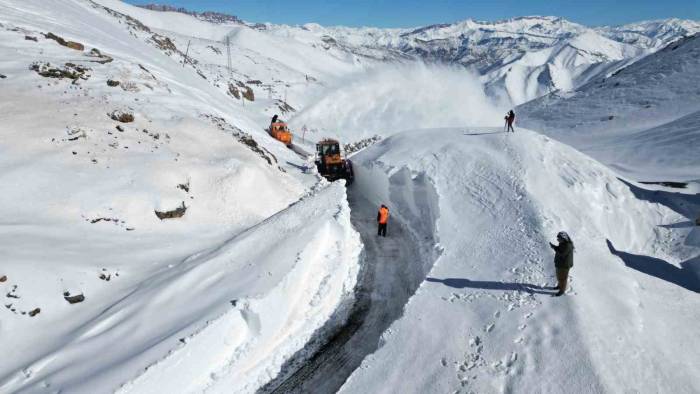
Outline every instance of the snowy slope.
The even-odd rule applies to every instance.
[[[700,36],[696,35],[679,41],[617,72],[595,79],[572,93],[554,93],[518,107],[519,123],[524,126],[542,131],[560,140],[567,142],[612,166],[640,180],[697,180],[700,159],[696,153],[700,131],[694,122],[695,114],[700,106],[700,91],[696,88],[700,82]]]
[[[376,203],[388,203],[394,223],[412,223],[418,240],[438,239],[439,257],[415,296],[406,305],[403,316],[383,334],[381,348],[363,361],[341,392],[619,392],[623,391],[692,393],[699,389],[696,368],[699,342],[694,332],[700,306],[697,257],[700,245],[697,239],[681,245],[691,229],[670,225],[687,219],[663,205],[638,199],[635,191],[618,179],[616,174],[578,152],[541,135],[524,130],[509,136],[495,129],[466,128],[417,131],[398,134],[354,156],[359,188]],[[564,298],[554,298],[546,287],[553,284],[552,253],[547,244],[559,230],[568,230],[577,246],[570,291]],[[389,224],[389,237],[401,235],[391,231],[399,224]],[[644,267],[656,266],[649,275]],[[684,278],[690,286],[679,285]],[[434,192],[426,192],[426,182]]]
[[[472,21],[414,29],[363,29],[212,23],[185,14],[155,12],[112,0],[0,0],[0,180],[7,186],[0,200],[1,294],[5,295],[0,317],[0,392],[214,392],[255,392],[279,380],[293,387],[339,388],[353,371],[345,392],[543,391],[564,392],[557,380],[566,379],[593,391],[697,392],[697,342],[691,330],[697,316],[697,258],[700,239],[689,224],[700,204],[691,194],[647,191],[571,148],[532,132],[497,133],[502,117],[512,96],[523,100],[545,93],[551,84],[568,89],[601,73],[610,75],[652,48],[616,39],[556,17],[527,17],[492,23]],[[661,104],[655,129],[646,124],[633,144],[611,139],[608,149],[642,161],[644,148],[654,143],[661,153],[643,171],[670,179],[695,171],[695,162],[663,157],[681,148],[689,155],[696,146],[697,109],[670,94],[678,83],[675,73],[655,88],[676,106]],[[342,183],[330,184],[304,169],[310,161],[267,136],[264,127],[275,112],[290,120],[296,144],[312,152],[315,141],[331,135],[348,144],[378,135],[387,139],[354,156],[358,181],[347,191]],[[563,299],[550,299],[538,285],[551,282],[551,255],[545,241],[562,228],[571,231],[578,248],[572,291]],[[640,61],[692,73],[692,57],[678,46],[679,59],[664,51]],[[375,206],[384,201],[392,207],[389,240],[373,238]],[[447,60],[458,66],[421,65],[415,60]],[[179,218],[159,220],[156,211],[184,214]],[[112,119],[121,112],[134,115],[133,122]],[[58,37],[84,45],[61,46]],[[76,294],[86,297],[81,303],[68,303]],[[658,373],[653,377],[641,376],[649,367]],[[451,128],[402,132],[410,128]],[[675,29],[660,40],[684,33]],[[482,72],[465,71],[465,64]]]
[[[88,1],[4,1],[0,1],[0,108],[4,116],[0,126],[0,179],[9,186],[2,198],[0,289],[4,295],[0,319],[0,345],[5,355],[0,362],[0,392],[98,392],[107,391],[146,392],[170,380],[170,391],[252,391],[276,374],[284,361],[331,319],[342,319],[344,305],[351,300],[361,246],[350,222],[344,187],[328,184],[298,171],[299,157],[264,133],[257,109],[242,106],[202,77],[193,66],[182,67],[175,51],[163,51],[151,42],[154,32],[138,21]],[[184,207],[181,218],[161,220],[155,214]],[[80,43],[69,49],[48,36]],[[123,112],[134,116],[133,121],[110,118]],[[73,305],[63,298],[83,295],[84,300]],[[107,80],[118,80],[118,86],[108,86]]]

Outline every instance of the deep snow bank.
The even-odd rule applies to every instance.
[[[311,336],[351,294],[357,277],[360,246],[358,234],[351,228],[344,187],[340,184],[333,184],[223,244],[171,264],[131,287],[122,298],[108,303],[100,313],[81,324],[59,319],[51,309],[43,320],[52,321],[52,330],[42,341],[52,340],[50,350],[26,346],[31,337],[26,325],[35,322],[28,320],[10,320],[2,329],[13,334],[13,343],[5,347],[11,354],[30,351],[31,363],[12,373],[13,361],[6,359],[4,377],[0,382],[0,390],[9,392],[50,390],[54,387],[73,392],[91,392],[116,389],[126,381],[134,379],[122,387],[122,392],[199,392],[205,390],[251,392],[275,375],[286,358],[301,348]]]
[[[697,340],[692,332],[700,304],[696,294],[670,281],[627,266],[627,254],[610,253],[606,239],[619,251],[659,258],[658,264],[674,265],[698,253],[697,245],[681,245],[689,230],[658,227],[685,219],[664,206],[640,200],[613,173],[595,161],[560,143],[527,131],[506,135],[494,129],[444,129],[400,133],[353,157],[362,189],[374,192],[374,203],[387,202],[394,215],[419,218],[413,221],[419,231],[439,242],[441,255],[426,280],[406,307],[404,315],[383,335],[383,347],[364,361],[345,385],[344,392],[450,392],[461,388],[474,392],[517,391],[527,392],[616,391],[633,388],[644,392],[651,387],[677,392],[696,391]],[[552,253],[547,244],[559,230],[568,230],[578,248],[568,296],[553,299],[544,285],[553,283]],[[645,373],[650,367],[657,372],[653,377]],[[684,341],[658,340],[681,337]],[[437,227],[430,223],[437,216]]]

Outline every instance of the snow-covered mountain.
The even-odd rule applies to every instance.
[[[695,124],[700,107],[700,33],[673,43],[637,62],[610,74],[603,74],[573,92],[565,93],[554,93],[522,105],[518,110],[522,126],[540,130],[556,138],[571,144],[625,173],[640,180],[694,180],[700,178],[696,170],[700,160],[697,149],[700,144],[700,131]]]
[[[607,27],[602,27],[595,29],[600,33],[616,41],[627,43],[646,48],[662,48],[681,37],[690,36],[700,32],[700,22],[691,20],[685,20],[673,18],[663,20],[647,21],[619,26]]]
[[[315,24],[296,26],[263,25],[257,28],[278,36],[295,37],[314,46],[339,49],[381,60],[420,59],[424,61],[457,64],[475,69],[481,75],[490,92],[518,104],[525,102],[555,90],[568,91],[583,84],[598,73],[621,66],[686,35],[700,32],[700,23],[673,19],[612,28],[590,28],[556,17],[523,17],[496,22],[467,21],[408,29],[325,27]]]
[[[618,42],[590,29],[555,18],[521,18],[496,23],[476,22],[398,30],[298,27],[211,22],[189,14],[147,10],[115,0],[0,0],[0,180],[5,187],[0,199],[0,393],[84,393],[421,392],[699,392],[696,322],[700,317],[700,236],[693,222],[700,208],[697,183],[682,189],[639,184],[611,162],[601,163],[568,145],[545,123],[542,128],[555,139],[519,127],[514,135],[500,132],[501,114],[508,108],[495,97],[499,83],[522,99],[544,93],[546,84],[614,83],[638,89],[605,90],[601,103],[610,109],[612,100],[633,103],[657,91],[656,123],[639,121],[639,136],[610,145],[619,152],[635,150],[648,159],[647,171],[671,180],[700,169],[698,161],[666,167],[669,152],[688,152],[697,147],[697,39],[687,39],[635,62],[649,48]],[[309,153],[327,136],[362,150],[352,156],[356,171],[355,184],[329,183],[317,174]],[[576,241],[576,261],[567,295],[555,299],[550,239],[563,229]],[[452,35],[473,32],[485,42],[465,42],[486,53],[504,52],[484,62],[452,52]],[[296,149],[288,149],[264,131],[274,113],[290,121]],[[376,237],[376,208],[382,202],[391,208],[388,238]],[[405,33],[432,43],[404,50],[396,45]],[[415,59],[440,56],[442,44],[450,64],[426,65]],[[569,116],[591,125],[586,102]],[[551,81],[538,81],[547,68]]]

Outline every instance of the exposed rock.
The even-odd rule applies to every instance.
[[[55,67],[48,63],[34,63],[30,65],[30,69],[36,72],[41,76],[49,78],[65,79],[64,78],[73,80],[73,84],[77,83],[79,79],[86,80],[91,76],[88,74],[89,68],[71,63],[67,63],[62,67]]]
[[[246,99],[250,101],[255,101],[255,98],[253,90],[249,87],[247,86],[246,85],[245,90],[242,94],[242,96]]]
[[[296,110],[290,105],[286,102],[282,100],[276,100],[275,103],[280,111],[285,114],[291,112],[296,112]]]
[[[207,48],[211,49],[213,52],[219,55],[223,54],[222,53],[221,50],[211,45],[207,46]]]
[[[229,94],[236,98],[236,99],[240,99],[241,96],[240,93],[239,89],[231,83],[229,83]]]
[[[176,46],[169,37],[158,34],[153,34],[151,38],[158,48],[164,51],[169,54],[173,52],[179,52]]]
[[[100,63],[101,64],[105,64],[109,63],[113,61],[113,58],[109,56],[102,54],[101,51],[96,48],[93,48],[88,54],[87,56],[92,57],[98,58],[101,60],[93,60],[92,62]]]
[[[124,123],[129,123],[133,122],[135,118],[132,112],[124,111],[120,110],[116,110],[109,114],[109,115],[111,119]]]
[[[0,75],[0,79],[4,79],[7,77],[5,75],[1,74]]]
[[[8,276],[4,275],[0,277],[0,283],[5,282],[7,281],[7,277]]]
[[[252,85],[262,85],[262,81],[258,80],[249,80],[248,79],[247,84]]]
[[[41,309],[39,308],[35,308],[35,309],[29,312],[28,315],[32,317],[33,317],[40,313],[41,311]]]
[[[83,294],[71,295],[70,292],[64,292],[63,296],[65,300],[71,304],[74,304],[82,302],[86,299],[85,298]]]
[[[278,162],[277,158],[270,152],[264,148],[261,148],[253,138],[249,134],[245,133],[240,129],[230,124],[223,118],[208,114],[204,114],[200,116],[207,119],[218,128],[223,131],[229,132],[240,142],[247,146],[251,150],[267,161],[271,165]],[[278,168],[282,168],[278,166]]]
[[[182,190],[188,193],[189,193],[190,187],[190,185],[188,181],[186,184],[179,184],[178,183],[177,188]]]
[[[76,50],[83,51],[84,49],[84,45],[78,42],[70,41],[65,40],[65,39],[50,32],[48,34],[44,34],[44,38],[51,39],[55,41],[59,44],[66,47]]]
[[[186,213],[187,207],[186,207],[184,202],[183,201],[181,206],[173,210],[163,212],[155,211],[154,211],[156,215],[160,220],[178,218],[182,217]]]
[[[25,40],[34,41],[34,42],[38,42],[38,39],[36,37],[30,36],[25,36]]]
[[[376,135],[375,136],[363,139],[356,142],[343,145],[343,148],[346,154],[350,154],[358,151],[368,147],[380,141],[382,136]]]
[[[117,125],[116,128],[119,132],[124,132],[124,130],[123,126],[119,125]]]
[[[109,79],[111,80],[107,80],[107,85],[111,87],[116,87],[120,85],[120,81]]]

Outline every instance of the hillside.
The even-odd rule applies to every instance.
[[[696,35],[678,41],[651,55],[614,73],[595,79],[571,93],[554,93],[518,107],[521,125],[542,131],[560,140],[568,143],[639,180],[698,180],[699,157],[695,152],[700,140],[700,129],[696,127],[694,120],[700,100],[700,92],[697,88],[700,76],[700,36]]]
[[[681,82],[697,75],[697,38],[685,39],[646,57],[658,48],[552,17],[526,17],[497,22],[470,21],[415,29],[387,29],[266,25],[140,8],[115,0],[0,0],[0,179],[6,187],[0,203],[0,350],[0,392],[14,393],[449,392],[698,392],[698,339],[693,330],[700,310],[700,235],[693,221],[700,208],[697,183],[681,189],[635,181],[685,179],[698,168],[694,160],[682,160],[697,148],[697,84]],[[500,129],[510,98],[543,95],[551,82],[574,90],[534,102],[532,114],[553,115],[537,103],[565,104],[563,96],[582,97],[567,113],[582,125],[594,125],[588,106],[594,97],[622,118],[606,144],[590,151],[594,157],[619,154],[621,160],[600,162],[580,150],[604,140],[600,129],[558,134],[569,124],[553,116],[536,128],[505,134]],[[355,183],[327,182],[312,163],[315,143],[330,136],[352,149]],[[547,243],[561,229],[570,232],[577,249],[568,293],[553,298],[553,255]],[[291,150],[265,131],[274,113],[288,121],[295,138]],[[670,41],[692,25],[676,21],[634,31]],[[389,237],[377,237],[376,213],[381,202],[390,207]],[[639,103],[653,93],[652,120],[633,122]],[[616,108],[604,100],[617,98],[629,103]]]

